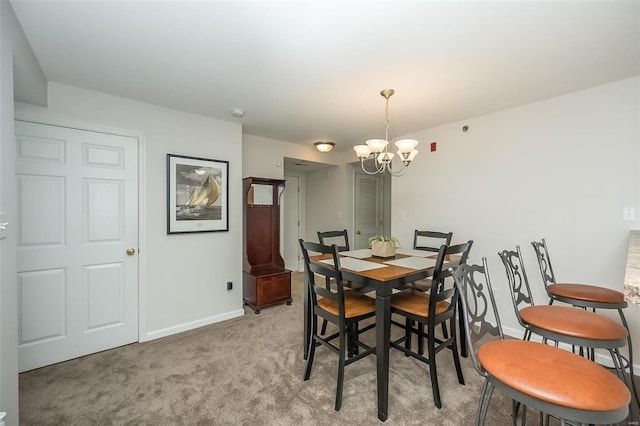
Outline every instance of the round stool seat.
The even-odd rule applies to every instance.
[[[482,366],[488,374],[506,385],[528,396],[560,406],[578,410],[608,412],[622,409],[630,403],[630,392],[621,380],[603,367],[587,359],[562,349],[540,343],[518,340],[498,340],[484,344],[478,351],[477,356]]]
[[[591,285],[570,283],[558,283],[556,284],[552,284],[547,287],[547,291],[553,295],[564,298],[580,300],[589,302],[602,303],[624,303],[624,294],[618,291],[606,288]]]
[[[618,341],[621,345],[625,345],[628,334],[627,329],[621,324],[609,318],[595,313],[572,307],[548,305],[537,305],[524,308],[520,310],[520,316],[523,321],[528,324],[539,329],[562,335],[576,338],[600,341]]]

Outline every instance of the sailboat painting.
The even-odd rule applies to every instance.
[[[201,158],[180,156],[167,154],[168,176],[168,233],[219,231],[228,231],[228,222],[227,218],[228,206],[227,200],[228,180],[228,161],[210,160]]]

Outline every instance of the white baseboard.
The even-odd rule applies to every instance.
[[[606,366],[612,366],[612,362],[611,358],[608,353],[602,350],[595,353],[595,361],[600,364]],[[503,333],[507,336],[512,337],[518,339],[522,339],[524,334],[524,330],[508,327],[503,326]],[[635,375],[637,376],[640,375],[640,365],[634,362],[633,366]],[[560,343],[558,347],[571,351],[571,345],[564,343]],[[532,341],[542,342],[542,338],[540,336],[533,334],[531,338]],[[623,352],[623,357],[627,354]]]
[[[144,336],[140,336],[139,342],[143,342],[165,337],[201,327],[241,316],[245,314],[244,308],[222,314],[170,327],[149,332]]]

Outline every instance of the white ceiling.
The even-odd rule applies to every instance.
[[[640,2],[419,2],[317,1],[283,2],[173,1],[12,1],[15,12],[48,80],[243,124],[244,133],[309,145],[318,140],[335,140],[338,149],[347,149],[365,139],[384,136],[384,100],[378,93],[388,87],[397,91],[390,101],[391,136],[396,136],[551,97],[640,74]],[[230,111],[237,106],[247,112],[243,119],[231,118]]]

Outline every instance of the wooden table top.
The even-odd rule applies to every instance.
[[[433,266],[421,269],[415,269],[386,264],[386,267],[362,271],[354,271],[342,266],[342,270],[374,280],[384,282],[390,281],[406,277],[413,274],[431,269],[434,270]],[[411,257],[406,255],[397,254],[393,257],[387,258],[369,257],[361,259],[360,260],[383,264],[387,261]],[[311,256],[310,260],[314,262],[333,258],[329,253],[324,255]],[[447,256],[446,261],[449,262],[459,260],[460,256],[454,256]],[[429,257],[435,257],[438,253],[434,253],[434,256]]]

